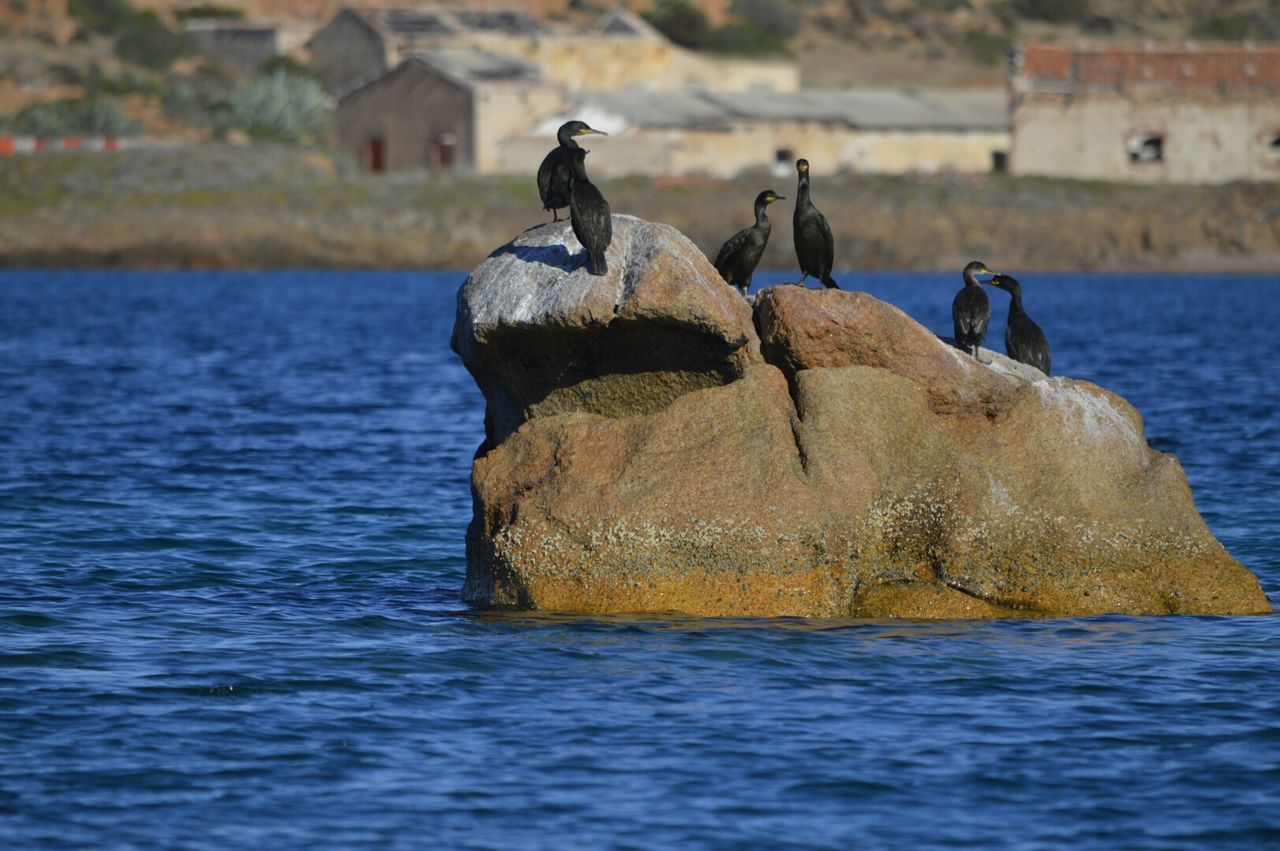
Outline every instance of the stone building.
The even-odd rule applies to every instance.
[[[492,50],[509,48],[508,42],[540,37],[544,31],[542,25],[527,13],[516,10],[483,11],[437,7],[424,9],[408,8],[361,8],[347,7],[317,31],[307,43],[311,67],[330,93],[341,96],[382,76],[413,54],[446,47],[466,47]]]
[[[440,50],[408,57],[388,73],[340,98],[337,118],[340,146],[356,154],[366,169],[376,172],[421,168],[433,170],[491,173],[499,170],[501,143],[562,106],[562,92],[543,83],[535,67],[514,57],[477,50]]]
[[[554,142],[554,130],[569,117],[579,117],[612,135],[596,144],[608,153],[591,160],[592,173],[603,176],[699,174],[723,178],[758,169],[771,169],[780,178],[793,176],[795,159],[805,156],[821,172],[851,171],[888,174],[947,171],[977,173],[1003,169],[1010,142],[1006,94],[1001,90],[956,90],[873,87],[837,90],[720,92],[692,89],[675,92],[580,92],[569,95],[565,110],[541,122],[533,131],[512,139],[502,148],[501,171],[516,174],[531,173]]]
[[[1179,46],[1088,46],[1028,45],[1015,55],[1010,72],[1012,139],[1010,170],[1016,174],[1153,183],[1217,183],[1238,180],[1280,180],[1280,45],[1189,45]]]
[[[799,86],[798,68],[794,62],[714,58],[677,47],[635,14],[621,8],[604,14],[588,32],[566,32],[545,25],[522,10],[474,10],[441,6],[424,9],[345,8],[307,42],[311,66],[331,93],[340,96],[379,77],[413,54],[448,49],[470,49],[509,54],[537,66],[545,82],[569,88],[618,89],[630,86],[669,90],[695,85],[728,90],[764,86],[793,91]]]
[[[267,62],[282,53],[279,37],[279,27],[272,23],[214,19],[195,19],[185,22],[183,31],[200,53],[239,73],[249,75],[255,73]]]

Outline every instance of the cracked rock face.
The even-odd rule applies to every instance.
[[[854,617],[970,617],[1059,616],[1098,613],[1250,613],[1271,611],[1255,577],[1230,556],[1203,525],[1177,460],[1147,447],[1138,413],[1122,399],[1087,382],[1052,378],[984,349],[985,366],[952,348],[892,306],[860,293],[778,286],[758,296],[754,313],[683,236],[667,227],[615,215],[608,276],[589,277],[567,223],[533,229],[480,264],[460,291],[455,345],[489,401],[490,432],[473,465],[474,518],[468,533],[465,599],[477,604],[581,612],[675,611],[700,615]]]

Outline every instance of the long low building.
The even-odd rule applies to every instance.
[[[338,104],[339,141],[373,171],[419,168],[485,174],[531,174],[554,143],[557,126],[575,117],[609,133],[608,155],[591,160],[591,172],[601,176],[698,174],[725,178],[764,167],[790,174],[795,158],[805,156],[822,169],[885,173],[950,171],[981,172],[1001,169],[1010,144],[1006,91],[873,88],[788,92],[762,87],[737,91],[716,91],[694,86],[664,91],[642,88],[602,91],[570,91],[546,82],[535,64],[513,56],[478,50],[438,50],[411,56],[387,74],[345,95]]]
[[[1011,80],[1013,145],[1009,170],[1018,174],[1151,183],[1219,183],[1237,180],[1272,181],[1280,179],[1280,47],[1273,45],[1202,44],[1125,46],[1108,44],[1091,46],[1028,45],[1016,54]]]
[[[765,167],[790,175],[796,158],[804,156],[822,170],[892,174],[947,171],[984,172],[1003,169],[1010,143],[1007,98],[1004,90],[960,90],[873,87],[836,90],[713,92],[692,89],[667,93],[639,91],[573,93],[563,111],[541,122],[533,132],[511,140],[502,147],[501,171],[524,174],[542,159],[560,122],[576,116],[612,135],[605,143],[609,153],[591,161],[592,173],[603,176],[700,174],[722,178]]]

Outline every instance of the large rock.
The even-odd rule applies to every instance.
[[[547,226],[528,232],[478,267],[460,293],[455,343],[490,404],[492,435],[475,459],[465,598],[477,604],[585,612],[676,611],[705,615],[974,617],[1176,612],[1243,613],[1271,611],[1255,577],[1229,556],[1201,521],[1177,460],[1148,448],[1137,412],[1122,399],[1086,382],[1053,378],[984,350],[982,365],[943,342],[897,309],[864,294],[780,285],[759,295],[754,314],[687,240],[670,228],[617,216],[608,277],[588,277],[568,226]]]
[[[657,411],[688,391],[732,382],[761,359],[750,308],[731,288],[724,286],[708,260],[677,230],[628,216],[613,216],[613,240],[607,252],[608,275],[588,275],[584,253],[567,221],[533,228],[493,253],[471,273],[460,292],[453,344],[488,400],[494,442],[501,441],[527,419],[578,410],[618,417]]]

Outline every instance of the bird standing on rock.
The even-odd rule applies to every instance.
[[[539,168],[537,175],[537,183],[540,197],[544,205],[544,210],[551,210],[553,214],[553,221],[558,221],[558,209],[569,206],[570,176],[572,169],[574,151],[581,150],[574,137],[592,134],[609,135],[606,133],[589,127],[585,122],[575,120],[567,122],[560,127],[557,134],[559,145],[546,155]]]
[[[745,297],[749,288],[753,274],[763,254],[771,232],[771,224],[766,213],[767,204],[786,198],[769,189],[759,193],[754,203],[755,225],[740,230],[725,242],[715,259],[714,266],[724,280],[732,286],[738,287]]]
[[[798,192],[793,215],[793,234],[796,253],[802,273],[802,285],[807,276],[812,275],[820,279],[826,287],[839,289],[838,284],[830,275],[834,257],[834,245],[831,230],[824,215],[811,203],[809,165],[807,159],[799,159],[796,164],[798,175]]]
[[[1035,367],[1048,376],[1050,372],[1050,349],[1043,331],[1026,313],[1023,307],[1020,283],[1011,276],[999,274],[985,283],[1007,291],[1011,297],[1010,308],[1006,326],[1005,341],[1006,353],[1014,360]]]
[[[571,225],[575,235],[584,248],[588,256],[587,268],[591,275],[603,275],[607,273],[606,251],[610,244],[612,235],[611,211],[608,203],[601,193],[588,179],[585,168],[585,157],[589,151],[579,148],[574,151],[570,179],[569,201]]]
[[[952,308],[955,344],[962,349],[970,352],[981,362],[977,349],[985,337],[990,317],[990,303],[977,278],[977,274],[994,275],[983,262],[975,260],[965,266],[963,272],[964,286],[954,298]]]

